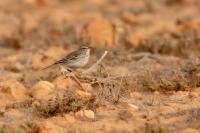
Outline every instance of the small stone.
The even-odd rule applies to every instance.
[[[76,118],[82,120],[89,120],[94,119],[95,115],[93,111],[91,110],[81,110],[77,112],[76,111],[75,116]]]
[[[84,115],[83,112],[83,110],[81,110],[75,113],[75,118],[80,119],[82,119]]]
[[[94,119],[94,115],[95,116],[93,111],[91,110],[84,110],[84,115],[85,117],[90,119]]]
[[[41,99],[45,97],[43,96],[46,96],[52,92],[54,90],[55,86],[51,83],[47,81],[40,81],[34,85],[31,90],[30,95],[36,98]]]

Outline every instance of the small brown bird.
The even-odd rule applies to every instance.
[[[49,68],[56,65],[60,65],[70,68],[80,68],[86,66],[89,60],[90,56],[90,48],[86,46],[81,46],[79,49],[69,54],[65,57],[62,59],[57,61],[51,65],[44,68],[45,69]]]

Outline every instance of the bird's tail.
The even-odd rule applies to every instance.
[[[45,70],[51,68],[57,64],[54,64],[56,63],[52,64],[41,69],[41,70]]]

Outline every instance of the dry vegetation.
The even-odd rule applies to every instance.
[[[200,2],[196,0],[76,0],[1,0],[0,5],[0,116],[0,132],[5,133],[9,133],[13,132],[20,133],[26,132],[37,133],[82,133],[95,132],[100,133],[104,132],[113,133],[138,133],[142,132],[147,133],[166,133],[170,132],[197,133],[200,131],[200,41]],[[80,86],[70,78],[63,75],[59,72],[57,68],[49,70],[41,71],[41,69],[66,55],[71,51],[78,48],[83,43],[89,44],[92,48],[92,56],[89,65],[84,69],[74,70],[85,91],[80,90]],[[108,50],[108,54],[95,71],[85,74],[82,73],[100,57],[104,50]]]

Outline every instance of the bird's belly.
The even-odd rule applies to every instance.
[[[67,63],[67,67],[76,68],[83,67],[88,63],[89,57],[87,57],[84,59],[79,61],[75,61],[71,62],[68,64]]]

